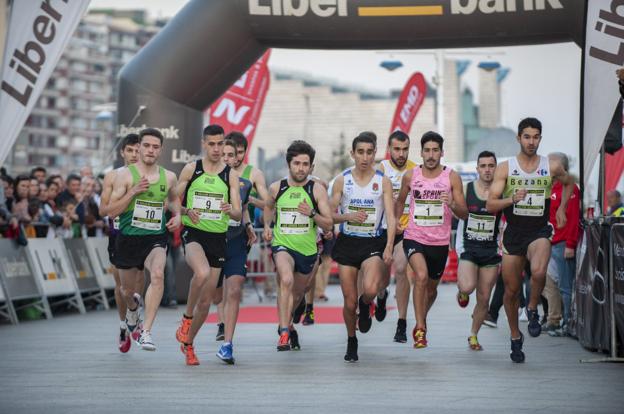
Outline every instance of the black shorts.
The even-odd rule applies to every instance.
[[[203,231],[187,226],[182,230],[181,237],[184,248],[184,252],[186,255],[186,245],[192,242],[198,243],[202,248],[211,268],[221,268],[225,265],[226,249],[226,233],[212,233]]]
[[[372,257],[378,256],[383,259],[383,252],[386,246],[387,238],[383,235],[376,237],[359,237],[346,235],[342,233],[338,235],[332,254],[332,258],[340,265],[354,267],[359,269],[364,261]]]
[[[119,233],[114,233],[109,235],[108,250],[109,261],[114,267],[115,265],[115,250],[117,234]]]
[[[403,239],[403,247],[405,254],[408,259],[415,253],[419,253],[424,256],[428,272],[428,277],[433,280],[438,280],[443,276],[447,261],[449,249],[449,245],[435,246],[425,245],[410,239]]]
[[[330,239],[325,239],[323,236],[322,241],[322,249],[321,254],[324,256],[331,256],[334,247],[336,242],[336,235],[335,235]]]
[[[153,235],[137,236],[118,234],[116,237],[115,247],[114,264],[118,269],[131,269],[135,268],[140,270],[144,270],[144,264],[146,259],[153,249],[160,247],[167,249],[168,243],[168,237],[167,233]]]
[[[311,273],[318,260],[318,254],[314,254],[309,256],[304,255],[298,252],[288,248],[284,246],[279,245],[277,246],[272,246],[272,254],[274,263],[275,261],[275,255],[279,252],[286,252],[293,258],[294,262],[294,272],[299,273],[303,275],[307,275]]]
[[[486,267],[493,267],[498,266],[501,262],[502,258],[496,249],[471,248],[467,248],[460,254],[460,260],[468,261],[474,264],[479,268]]]
[[[537,230],[515,229],[511,226],[507,226],[503,234],[502,244],[504,253],[508,255],[519,256],[526,256],[529,245],[536,240],[543,238],[551,241],[554,234],[554,228],[549,222],[547,225]]]
[[[247,271],[247,264],[246,266],[248,251],[248,245],[247,247],[248,238],[245,231],[237,236],[227,241],[226,248],[226,258],[224,266],[222,267],[217,287],[222,287],[224,278],[228,278],[235,275],[246,277]]]

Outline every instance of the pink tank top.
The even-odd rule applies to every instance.
[[[452,214],[449,206],[440,200],[441,192],[447,192],[451,197],[450,168],[445,167],[437,178],[425,178],[422,174],[422,166],[416,166],[413,170],[410,186],[411,196],[409,213],[410,219],[404,233],[405,239],[413,240],[425,245],[440,246],[448,245],[450,241]]]

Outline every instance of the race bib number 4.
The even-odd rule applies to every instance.
[[[376,216],[377,216],[375,207],[348,206],[348,212],[352,213],[360,211],[363,211],[367,213],[367,218],[363,223],[351,222],[346,222],[345,227],[347,232],[356,233],[369,234],[375,232]]]
[[[221,220],[222,216],[221,206],[224,198],[223,194],[203,192],[195,192],[193,195],[193,199],[192,208],[200,212],[200,219],[207,220]]]
[[[280,209],[279,223],[280,222],[279,229],[284,234],[306,234],[310,229],[310,217],[299,213],[297,208],[286,208],[284,207]]]
[[[415,200],[414,203],[413,219],[415,224],[419,226],[437,226],[443,224],[444,214],[443,204],[441,200]]]
[[[518,202],[514,205],[513,214],[520,216],[543,216],[545,208],[545,189],[528,189],[525,199]]]
[[[470,213],[468,219],[466,227],[466,234],[468,239],[480,241],[493,241],[494,237],[496,217],[487,215],[479,215]]]
[[[134,227],[146,230],[150,230],[157,231],[161,229],[163,217],[164,203],[162,202],[156,202],[137,199],[135,203],[131,226]]]

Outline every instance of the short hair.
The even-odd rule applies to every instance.
[[[392,132],[389,137],[388,140],[388,146],[389,146],[392,140],[395,139],[401,142],[410,141],[409,135],[404,132],[399,130],[395,130],[397,131]]]
[[[294,140],[290,145],[287,150],[286,155],[286,161],[289,166],[293,158],[299,155],[306,154],[309,156],[311,165],[314,161],[315,155],[315,151],[312,146],[305,141],[301,140]]]
[[[71,174],[67,177],[66,181],[69,185],[69,182],[75,180],[81,182],[82,182],[82,178],[79,175],[75,174]]]
[[[479,160],[479,159],[493,157],[495,161],[495,163],[497,163],[497,159],[495,153],[491,151],[485,150],[481,152],[480,152],[477,158],[477,164]]]
[[[223,135],[225,134],[224,129],[219,125],[215,124],[211,124],[211,125],[206,126],[203,131],[203,135],[204,137],[208,136]]]
[[[13,177],[5,174],[6,175],[0,175],[0,180],[2,180],[6,182],[11,186],[13,186],[15,181]]]
[[[444,140],[442,136],[438,133],[433,131],[428,131],[423,134],[421,138],[421,149],[423,149],[425,144],[428,142],[435,142],[439,144],[440,150],[443,150],[443,144]]]
[[[521,120],[518,126],[518,136],[520,136],[525,128],[534,128],[539,130],[540,134],[542,133],[542,125],[540,121],[536,118],[530,117],[528,117]]]
[[[376,134],[370,131],[364,131],[354,138],[352,142],[352,150],[355,151],[355,149],[358,143],[368,143],[373,144],[373,147],[376,148],[377,141],[377,137]]]
[[[44,172],[42,173],[47,174],[47,170],[44,167],[40,166],[36,166],[38,167],[34,167],[31,171],[31,176],[35,177],[34,176],[34,174],[37,172]]]
[[[611,190],[607,193],[611,193],[614,194],[617,198],[621,198],[621,194],[618,190],[614,189],[612,190]]]
[[[225,139],[233,141],[236,147],[242,146],[243,147],[246,152],[248,147],[248,143],[247,139],[244,134],[238,131],[232,131],[226,135]]]
[[[21,201],[21,199],[18,192],[18,188],[19,184],[23,181],[27,181],[30,186],[30,182],[31,178],[30,176],[25,174],[20,174],[22,175],[18,175],[15,179],[14,186],[15,192],[14,197],[17,202]]]
[[[568,172],[569,170],[569,160],[568,155],[562,152],[553,152],[547,155],[550,157],[554,157],[558,158],[562,165],[565,171]]]
[[[121,146],[122,153],[127,146],[131,146],[139,144],[140,140],[139,139],[139,135],[134,133],[129,133],[122,139]]]
[[[142,142],[143,137],[146,136],[153,136],[159,138],[161,145],[163,144],[164,138],[162,134],[159,129],[153,128],[145,128],[139,132],[139,142]]]
[[[230,146],[236,149],[236,145],[237,146],[235,141],[226,137],[224,141],[224,146]]]

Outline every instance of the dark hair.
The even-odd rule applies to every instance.
[[[315,151],[311,145],[306,142],[302,140],[294,140],[290,145],[287,150],[286,155],[286,161],[289,166],[293,158],[299,155],[306,154],[309,156],[311,165],[314,161],[315,155]]]
[[[617,198],[621,198],[621,194],[618,190],[614,189],[609,192],[612,192]]]
[[[529,117],[522,120],[521,120],[518,126],[518,136],[520,136],[522,132],[525,128],[534,128],[539,130],[540,134],[542,133],[542,126],[541,122],[537,119],[535,118]]]
[[[224,129],[219,125],[215,124],[211,124],[211,125],[206,126],[203,131],[203,135],[204,137],[208,136],[223,135],[225,134]]]
[[[44,167],[38,166],[31,170],[31,177],[34,177],[34,174],[37,172],[43,172],[45,175],[47,172],[47,171]]]
[[[11,186],[15,185],[14,184],[14,181],[13,177],[9,176],[10,175],[2,174],[4,175],[0,175],[0,179],[6,182]]]
[[[68,185],[70,181],[76,180],[80,182],[82,182],[82,178],[78,175],[74,174],[69,174],[66,180],[66,182]]]
[[[45,184],[48,188],[52,185],[57,185],[55,186],[59,187],[58,183],[55,182],[53,177],[48,177],[50,178],[46,179]],[[59,177],[61,176],[57,176],[55,177]]]
[[[352,150],[355,151],[355,149],[358,143],[368,143],[372,144],[374,148],[376,148],[377,140],[377,136],[372,132],[368,131],[364,131],[354,138],[352,142]]]
[[[235,141],[226,137],[224,141],[224,146],[232,146],[235,150],[237,145]]]
[[[428,131],[423,134],[421,138],[421,149],[423,149],[425,144],[428,142],[435,142],[439,144],[440,150],[443,150],[443,144],[444,140],[442,136],[436,132],[432,131]]]
[[[495,163],[497,163],[497,159],[495,153],[487,150],[483,150],[485,151],[480,152],[477,158],[477,164],[480,158],[484,158],[493,157],[495,161]]]
[[[391,142],[394,138],[395,139],[401,142],[410,141],[409,135],[404,132],[399,130],[395,130],[397,131],[392,132],[389,137],[388,140],[388,145],[389,147]]]
[[[127,146],[132,146],[138,144],[139,144],[140,140],[139,139],[139,135],[134,133],[129,133],[122,139],[121,146],[120,146],[122,153]]]
[[[230,140],[234,142],[236,147],[242,146],[246,152],[248,147],[248,143],[247,139],[243,133],[237,131],[233,131],[229,133],[228,133],[226,137],[225,138],[226,140]]]
[[[19,195],[18,189],[18,185],[23,181],[27,181],[30,185],[31,176],[24,174],[20,174],[22,175],[18,175],[15,179],[14,186],[14,198],[16,202],[19,202],[21,199]]]
[[[164,138],[162,134],[159,129],[153,128],[145,128],[139,132],[139,142],[142,142],[142,138],[145,136],[153,136],[159,138],[161,145],[163,144]]]
[[[41,203],[39,199],[37,198],[32,198],[28,200],[28,208],[27,206],[28,214],[32,217],[34,217],[39,211],[41,207]]]

